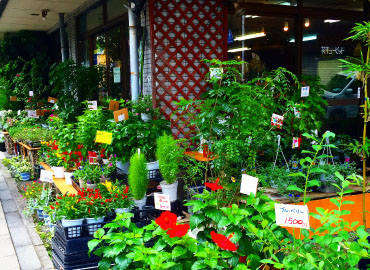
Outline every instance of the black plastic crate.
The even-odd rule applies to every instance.
[[[52,261],[56,269],[61,270],[98,270],[98,264],[97,262],[81,263],[76,263],[72,264],[64,263],[58,255],[57,253],[53,252],[52,253]]]
[[[88,250],[88,246],[87,244],[91,239],[92,241],[93,237],[89,237],[74,239],[66,240],[60,231],[59,232],[57,228],[56,227],[55,232],[53,239],[58,245],[59,246],[63,248],[63,254],[67,256],[72,254],[85,252],[85,254]]]
[[[52,248],[53,252],[55,252],[64,264],[88,263],[93,262],[99,262],[101,258],[91,253],[89,257],[88,253],[88,249],[82,252],[76,253],[66,254],[65,251],[64,247],[55,239],[53,239],[52,242]],[[87,247],[87,243],[86,241],[86,245]]]

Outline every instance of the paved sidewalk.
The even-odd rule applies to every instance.
[[[22,212],[25,206],[25,202],[19,193],[16,182],[10,175],[7,169],[0,163],[0,196],[1,206],[0,213],[0,270],[49,270],[54,268],[46,250],[39,236],[36,232],[32,218],[24,216]],[[0,161],[5,157],[4,153],[0,152]]]

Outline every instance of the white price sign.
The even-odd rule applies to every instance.
[[[275,204],[276,224],[280,226],[297,228],[306,229],[310,229],[309,222],[309,213],[307,205],[300,205],[280,204]]]
[[[88,101],[88,108],[91,110],[97,110],[97,101]]]
[[[33,91],[29,91],[29,95],[30,97],[34,95]]]
[[[39,118],[39,117],[36,112],[35,110],[28,110],[27,113],[28,117],[33,118]]]
[[[301,97],[308,97],[309,95],[310,88],[309,86],[305,86],[301,88]]]
[[[122,121],[126,120],[125,115],[126,114],[120,114],[122,115],[118,115],[118,121]]]
[[[155,208],[159,210],[164,210],[171,211],[171,206],[170,199],[169,195],[166,194],[154,193],[154,196]]]
[[[256,196],[258,184],[258,178],[254,177],[244,174],[242,174],[242,178],[241,183],[240,193],[244,194],[249,195],[253,192]]]
[[[45,182],[53,183],[53,172],[51,171],[45,170],[41,170],[40,173],[40,181]]]

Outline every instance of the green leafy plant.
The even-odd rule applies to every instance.
[[[129,184],[131,191],[132,196],[137,200],[140,200],[144,198],[147,188],[149,181],[148,183],[147,175],[148,173],[146,164],[146,160],[145,156],[141,153],[141,154],[137,152],[130,158],[130,165],[128,179]]]

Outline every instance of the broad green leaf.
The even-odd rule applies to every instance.
[[[302,191],[304,190],[300,188],[295,185],[291,185],[287,187],[287,190],[292,191],[304,192]]]
[[[194,270],[203,269],[207,267],[207,265],[199,261],[197,261],[192,265],[191,270]]]
[[[205,215],[210,218],[217,223],[221,220],[223,216],[223,212],[220,210],[214,208],[210,208],[205,211]]]
[[[102,242],[102,240],[94,239],[93,239],[88,242],[89,254]]]
[[[320,186],[320,182],[317,180],[310,180],[311,181],[308,181],[307,185],[308,189],[310,187],[316,186]]]
[[[105,232],[103,228],[98,229],[96,232],[95,230],[94,237],[100,239],[104,236]]]
[[[120,270],[121,268],[122,270],[127,269],[130,264],[132,261],[132,259],[128,258],[127,259],[124,255],[120,255],[116,257],[115,260],[116,265],[118,265]]]
[[[180,246],[176,246],[172,251],[172,258],[174,258],[182,256],[182,255],[186,254],[187,250]]]
[[[110,269],[111,265],[110,261],[108,259],[104,258],[101,260],[100,260],[98,264],[99,270],[106,270]]]
[[[197,226],[203,222],[205,218],[203,214],[194,214],[194,215],[190,217],[190,225],[192,229],[196,228]]]

